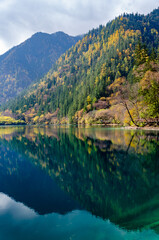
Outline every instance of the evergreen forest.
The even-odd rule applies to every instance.
[[[97,29],[93,29],[86,34],[73,46],[62,55],[60,57],[46,75],[38,82],[32,85],[30,89],[24,92],[13,100],[8,102],[2,109],[4,111],[10,111],[15,118],[20,119],[28,123],[80,123],[86,124],[99,123],[116,123],[140,126],[159,124],[159,33],[159,7],[147,15],[133,14],[124,14],[107,23],[105,26],[100,25]]]

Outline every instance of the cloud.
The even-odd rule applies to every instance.
[[[58,31],[63,31],[71,35],[76,35],[88,32],[90,30],[94,27],[97,27],[101,24],[105,24],[116,16],[124,12],[132,12],[147,13],[154,9],[158,7],[158,0],[120,0],[122,1],[114,0],[68,0],[22,0],[0,0],[0,53],[5,52],[9,48],[20,43],[33,34],[39,31],[51,33]]]

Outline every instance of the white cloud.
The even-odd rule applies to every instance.
[[[13,46],[18,44],[26,39],[36,32],[41,31],[51,33],[58,31],[63,31],[71,35],[76,35],[84,33],[90,30],[94,27],[97,27],[101,24],[105,24],[116,16],[124,12],[132,12],[147,13],[158,7],[158,0],[119,0],[121,1],[115,0],[65,0],[20,0],[0,0],[0,53],[2,53]]]

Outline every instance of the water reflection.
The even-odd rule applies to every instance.
[[[15,199],[24,203],[31,208],[42,214],[50,212],[64,213],[83,208],[89,212],[78,211],[74,216],[80,215],[81,223],[83,217],[87,219],[87,217],[81,214],[86,214],[91,220],[90,229],[93,225],[93,221],[105,225],[100,234],[106,234],[105,229],[108,223],[113,229],[111,234],[118,232],[123,233],[116,239],[138,239],[138,235],[142,239],[150,239],[149,232],[153,239],[158,236],[152,231],[144,231],[143,229],[153,229],[158,233],[159,206],[159,133],[146,131],[133,131],[120,129],[90,128],[54,128],[46,127],[42,128],[30,127],[22,127],[20,128],[0,128],[0,183],[0,191],[4,192]],[[136,232],[127,233],[126,230],[137,230],[142,228],[142,233]],[[124,231],[107,221],[107,219],[118,226],[126,229]],[[72,216],[69,212],[63,219]],[[101,220],[91,216],[92,215],[102,218]],[[45,208],[45,203],[49,206],[49,210]],[[17,190],[17,187],[28,191]],[[46,216],[49,220],[52,215]],[[39,203],[40,207],[36,208]],[[80,237],[76,239],[84,239]]]
[[[69,195],[62,191],[53,178],[52,178],[39,166],[33,161],[33,156],[38,161],[37,156],[32,154],[32,149],[27,154],[26,149],[25,141],[23,144],[21,141],[23,137],[19,133],[23,134],[22,129],[15,128],[4,128],[5,134],[1,134],[0,144],[0,192],[5,193],[13,198],[17,201],[23,202],[24,204],[33,209],[40,214],[44,214],[54,212],[64,214],[80,207]],[[0,129],[1,133],[3,129]]]
[[[7,240],[36,240],[34,239],[42,240],[47,239],[64,240],[71,239],[78,240],[80,239],[85,240],[89,239],[100,240],[104,239],[115,240],[127,240],[125,239],[134,240],[157,240],[158,238],[157,234],[151,230],[145,230],[142,232],[137,231],[135,232],[128,232],[117,227],[108,220],[104,221],[91,215],[90,213],[83,211],[76,210],[67,214],[63,216],[55,213],[43,216],[39,216],[32,210],[28,208],[21,203],[16,202],[7,196],[1,193],[0,196],[1,199],[0,204],[0,239]]]

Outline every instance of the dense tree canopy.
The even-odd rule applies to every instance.
[[[150,60],[157,61],[158,55],[158,42],[159,20],[158,22],[159,9],[157,9],[145,16],[137,14],[123,14],[107,24],[106,26],[99,26],[99,28],[92,30],[87,34],[74,46],[59,58],[56,64],[45,76],[38,84],[33,85],[31,90],[17,99],[12,103],[8,105],[14,112],[29,114],[33,117],[37,116],[42,117],[49,113],[53,113],[58,110],[58,115],[60,118],[64,116],[69,116],[71,120],[75,112],[83,108],[85,109],[87,105],[92,104],[102,97],[107,97],[111,94],[107,87],[114,82],[117,78],[124,77],[130,84],[140,80],[131,73],[134,71],[134,66],[138,67],[142,64],[149,63]],[[152,101],[146,97],[146,88],[140,92],[142,93],[146,102],[151,104]],[[157,91],[158,86],[155,85],[155,89],[151,80],[151,90]],[[151,73],[146,73],[145,79]],[[157,105],[152,112],[156,111]],[[144,80],[140,83],[142,84]]]

